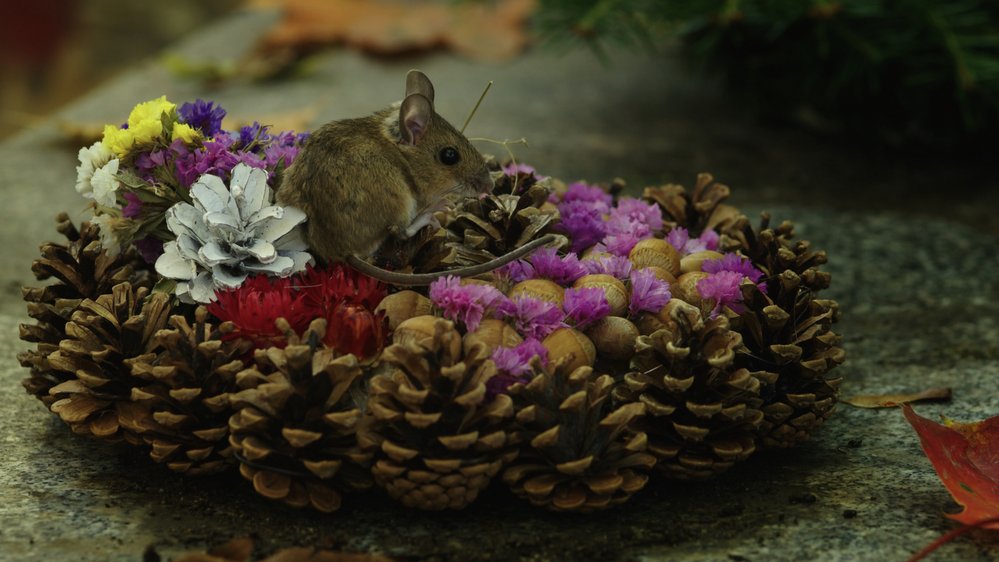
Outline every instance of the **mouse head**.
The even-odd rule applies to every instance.
[[[493,186],[483,157],[464,136],[434,110],[434,88],[427,76],[418,70],[412,70],[407,74],[406,95],[399,108],[399,147],[418,177],[414,178],[425,204],[444,198],[455,200],[465,197],[491,192]]]

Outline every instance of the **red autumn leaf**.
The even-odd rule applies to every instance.
[[[948,514],[949,517],[967,525],[973,525],[987,519],[999,517],[999,415],[979,422],[969,423],[949,422],[946,426],[917,415],[909,405],[903,405],[903,414],[919,435],[923,449],[944,485],[957,503],[964,506],[964,510],[956,514]],[[999,530],[999,522],[993,522],[982,527]]]

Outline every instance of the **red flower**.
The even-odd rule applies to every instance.
[[[351,353],[361,359],[372,357],[378,354],[383,347],[387,334],[387,328],[382,314],[375,314],[365,307],[361,305],[343,302],[336,307],[328,318],[327,332],[324,341],[326,345],[343,353]]]
[[[387,293],[385,286],[376,280],[339,264],[328,268],[318,269],[309,267],[305,273],[290,278],[276,279],[260,275],[250,277],[240,288],[217,293],[215,302],[208,305],[209,312],[221,320],[233,322],[236,328],[228,337],[249,339],[258,348],[287,346],[286,335],[276,328],[275,321],[282,316],[296,333],[303,333],[314,318],[327,318],[328,326],[324,344],[342,353],[352,353],[360,358],[372,357],[381,351],[387,336],[387,327],[382,314],[376,315],[372,312]]]
[[[310,321],[317,316],[314,310],[308,306],[303,292],[295,290],[290,279],[276,279],[261,275],[249,277],[238,289],[216,292],[216,301],[207,306],[208,311],[222,321],[231,321],[237,328],[226,337],[231,338],[244,338],[253,341],[255,348],[282,347],[286,345],[285,335],[276,328],[275,321],[280,317],[285,318],[296,332],[301,333],[306,329]]]

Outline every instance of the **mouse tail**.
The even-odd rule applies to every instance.
[[[567,242],[564,236],[549,234],[532,241],[512,251],[487,262],[439,272],[412,274],[394,272],[381,268],[352,255],[346,257],[346,263],[355,269],[368,276],[392,285],[403,286],[425,286],[444,276],[451,275],[466,277],[478,275],[491,271],[523,257],[544,246],[552,244],[562,245]]]

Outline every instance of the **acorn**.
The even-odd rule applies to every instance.
[[[422,315],[407,319],[399,324],[392,336],[392,342],[397,344],[406,345],[410,343],[414,343],[426,347],[430,345],[428,340],[432,340],[435,336],[435,325],[438,321],[451,323],[450,321],[443,318],[431,315]],[[452,345],[453,349],[449,350],[454,356],[460,355],[461,347],[461,340],[454,337]]]
[[[613,254],[604,250],[599,250],[597,245],[595,245],[583,251],[582,255],[580,257],[580,261],[591,260],[596,260],[603,257],[613,257]]]
[[[629,254],[629,258],[637,269],[653,266],[660,267],[666,270],[675,277],[680,275],[681,271],[680,266],[681,257],[678,251],[666,240],[659,238],[649,238],[640,241],[634,246]]]
[[[721,259],[724,255],[716,251],[709,250],[705,250],[692,253],[681,258],[680,264],[682,273],[694,272],[702,270],[702,265],[705,261],[710,260]]]
[[[388,322],[389,330],[394,331],[404,321],[410,318],[431,314],[432,304],[429,298],[413,290],[404,290],[386,296],[378,305],[375,310],[376,314],[380,312],[384,314]]]
[[[628,308],[629,300],[629,295],[624,283],[611,275],[603,274],[591,274],[578,278],[572,288],[598,288],[604,291],[607,301],[611,308],[610,314],[614,316],[623,316]]]
[[[658,317],[656,313],[641,311],[635,318],[635,324],[641,335],[648,335],[664,327],[663,322]]]
[[[660,280],[666,282],[672,286],[677,281],[675,276],[664,268],[656,266],[650,266],[641,269],[647,269],[653,272],[654,275]]]
[[[679,298],[692,305],[700,307],[703,301],[697,288],[697,284],[702,280],[708,278],[710,274],[698,271],[681,274],[678,278],[677,282],[670,287],[671,293],[674,298]]]
[[[549,361],[553,363],[571,354],[573,358],[568,367],[568,372],[584,366],[592,366],[596,359],[596,349],[593,342],[583,333],[573,328],[560,328],[551,333],[542,341],[542,345],[548,350]]]
[[[561,308],[564,298],[564,288],[553,281],[545,279],[528,279],[514,285],[509,292],[508,297],[513,299],[519,296],[524,296],[546,301],[556,304]]]
[[[641,335],[638,327],[626,318],[614,316],[608,316],[595,323],[584,332],[591,339],[599,355],[615,361],[625,361],[631,358],[635,353],[634,346],[636,338]]]
[[[485,344],[491,352],[499,347],[514,347],[524,340],[514,327],[502,320],[493,318],[482,319],[476,330],[467,334],[463,338],[463,348],[465,355],[469,355],[473,345],[480,342]]]

